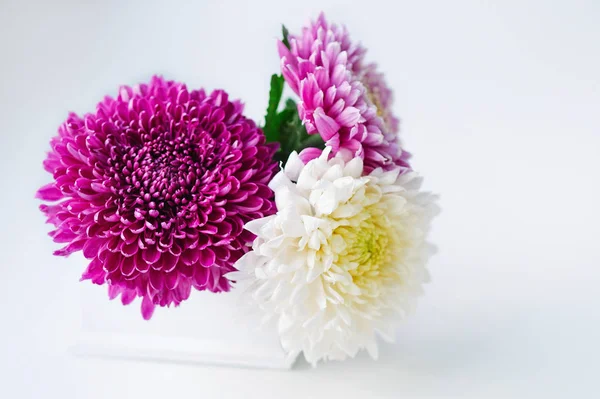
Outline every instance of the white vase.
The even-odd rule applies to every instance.
[[[74,348],[76,354],[109,357],[144,359],[171,362],[192,362],[224,365],[284,369],[292,368],[293,360],[287,359],[273,330],[253,327],[259,325],[258,321],[249,316],[241,316],[239,310],[239,291],[217,294],[206,292],[192,291],[190,298],[178,307],[165,308],[157,307],[151,320],[147,321],[142,318],[140,311],[141,298],[136,299],[133,303],[127,306],[122,305],[119,297],[109,302],[106,288],[84,283],[80,285],[81,304],[82,308],[81,331]]]

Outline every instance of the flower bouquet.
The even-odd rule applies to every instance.
[[[121,87],[116,98],[104,97],[94,112],[81,116],[70,114],[53,139],[44,167],[54,178],[36,194],[44,203],[40,208],[55,228],[50,234],[54,241],[65,245],[54,253],[63,257],[80,250],[89,261],[81,279],[107,286],[109,299],[119,298],[125,306],[140,297],[142,318],[151,319],[157,307],[177,306],[189,299],[193,290],[216,292],[243,290],[241,308],[259,313],[264,322],[272,322],[283,350],[290,360],[302,353],[311,365],[323,360],[342,360],[366,349],[372,357],[377,358],[377,336],[393,341],[397,323],[412,310],[428,276],[425,266],[433,248],[426,240],[432,218],[437,212],[436,197],[420,190],[421,178],[413,171],[399,138],[399,121],[392,111],[392,93],[374,64],[366,63],[366,50],[351,40],[345,28],[328,23],[322,14],[296,35],[285,30],[277,45],[282,72],[272,76],[267,111],[262,128],[243,114],[243,104],[221,91],[189,90],[186,85],[155,76],[148,83]],[[282,102],[285,84],[297,95]]]

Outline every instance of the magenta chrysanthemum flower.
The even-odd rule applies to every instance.
[[[339,28],[333,24],[328,24],[322,13],[318,19],[303,29],[300,36],[288,35],[289,49],[280,41],[278,47],[281,60],[283,76],[294,92],[299,95],[298,111],[308,133],[319,133],[334,153],[340,152],[349,159],[356,156],[363,157],[366,171],[379,167],[389,167],[398,166],[408,168],[408,153],[401,150],[397,133],[398,122],[391,114],[391,92],[384,83],[381,75],[376,72],[373,65],[363,66],[364,49],[352,43],[345,28]]]
[[[243,105],[237,101],[229,101],[226,92],[215,91],[208,95],[202,90],[188,91],[185,85],[155,77],[147,84],[121,88],[116,99],[108,97],[98,104],[96,113],[79,117],[72,113],[51,142],[52,149],[44,163],[45,170],[53,174],[54,181],[38,190],[37,197],[54,203],[41,205],[41,209],[56,228],[50,234],[56,242],[68,244],[54,253],[63,257],[80,250],[91,262],[81,278],[97,284],[108,283],[110,299],[120,295],[124,305],[142,296],[142,316],[149,320],[156,306],[177,305],[189,297],[191,288],[216,292],[230,290],[229,282],[223,275],[234,270],[233,264],[244,254],[254,237],[242,228],[246,222],[273,213],[275,208],[268,184],[277,166],[273,159],[276,147],[266,143],[261,130],[253,122],[242,115]]]

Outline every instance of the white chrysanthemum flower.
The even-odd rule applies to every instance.
[[[366,348],[372,357],[377,358],[376,331],[385,339],[394,340],[396,323],[414,306],[414,299],[422,293],[422,284],[428,280],[425,264],[433,249],[425,240],[431,220],[438,209],[431,194],[420,192],[421,179],[413,172],[399,174],[399,170],[385,171],[377,168],[364,177],[362,160],[358,157],[346,163],[339,157],[328,159],[330,152],[328,147],[321,156],[304,165],[294,152],[283,170],[269,183],[275,194],[278,214],[249,222],[245,228],[257,235],[251,250],[235,264],[239,271],[228,274],[232,280],[247,280],[249,300],[269,317],[275,317],[282,347],[292,358],[303,352],[306,360],[314,365],[320,360],[353,358],[361,348]]]

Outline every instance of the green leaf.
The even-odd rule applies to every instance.
[[[271,78],[269,96],[269,100],[265,118],[265,125],[263,129],[267,142],[279,142],[280,124],[279,116],[277,110],[282,96],[284,84],[284,79],[282,75],[273,74]]]
[[[297,112],[297,105],[295,101],[293,99],[289,98],[288,98],[285,103],[285,109],[290,110],[296,110]]]
[[[298,115],[296,103],[291,99],[287,99],[284,109],[279,113],[280,131],[280,148],[276,155],[278,161],[286,162],[290,154],[294,151],[301,152],[304,148],[311,147],[324,148],[325,144],[319,134],[309,135]]]
[[[282,33],[283,37],[282,42],[288,49],[290,49],[290,45],[288,40],[289,32],[287,28],[282,23]]]
[[[324,149],[325,147],[325,143],[323,139],[320,135],[321,134],[316,134],[308,135],[307,133],[307,137],[306,137],[302,140],[301,141],[299,147],[295,150],[299,152],[304,149],[310,147],[315,147],[320,149]]]
[[[295,101],[291,99],[287,99],[282,110],[278,112],[279,106],[282,96],[284,85],[284,78],[280,75],[273,74],[271,78],[269,97],[269,101],[265,118],[265,124],[263,129],[267,142],[278,142],[280,146],[275,156],[278,161],[286,162],[290,154],[294,151],[299,152],[308,147],[324,148],[325,144],[319,134],[309,135],[299,117]]]

